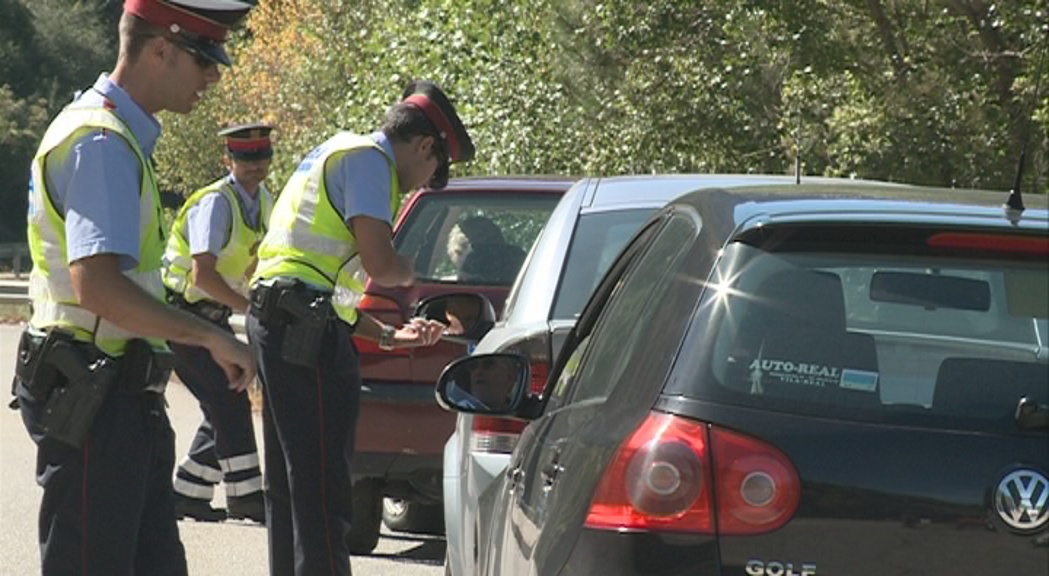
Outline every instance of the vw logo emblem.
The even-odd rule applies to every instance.
[[[995,508],[1002,521],[1012,529],[1023,532],[1037,531],[1049,523],[1049,479],[1039,472],[1028,469],[1014,471],[1004,477],[998,485],[995,495]]]

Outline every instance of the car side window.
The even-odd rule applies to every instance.
[[[397,232],[395,242],[398,252],[414,259],[417,281],[477,285],[510,286],[518,273],[528,251],[560,198],[552,194],[465,194],[444,193],[430,195],[420,200]]]
[[[571,404],[592,401],[602,401],[608,397],[626,367],[630,355],[622,352],[640,346],[645,333],[646,320],[655,314],[675,279],[682,260],[689,251],[697,231],[697,221],[687,216],[675,213],[669,217],[653,239],[650,245],[618,280],[613,292],[603,307],[592,332],[584,337],[567,362],[561,376],[572,381],[564,383],[559,380],[555,385],[551,400],[561,404],[555,397],[559,392]],[[650,362],[669,362],[672,354],[668,353],[666,358],[651,358]]]

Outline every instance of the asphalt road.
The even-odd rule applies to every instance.
[[[26,576],[39,573],[39,558],[36,537],[36,517],[41,491],[34,481],[35,449],[25,432],[18,413],[6,408],[20,326],[0,324],[0,397],[3,401],[0,411],[0,576]],[[266,532],[263,527],[249,523],[230,522],[211,524],[186,521],[180,523],[181,536],[187,551],[190,574],[214,576],[264,576],[268,574]],[[351,561],[354,574],[358,576],[394,575],[399,576],[443,575],[444,539],[385,531],[378,547],[370,556],[354,556]],[[181,384],[174,381],[168,389],[169,415],[176,430],[178,458],[183,456],[201,417],[196,402]],[[216,502],[223,502],[223,496],[219,493]]]

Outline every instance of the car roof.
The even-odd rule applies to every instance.
[[[425,188],[418,192],[426,194],[433,193],[478,191],[489,192],[495,191],[516,192],[541,192],[562,193],[570,187],[577,179],[568,177],[540,175],[541,176],[493,176],[452,178],[444,189],[437,190]]]
[[[581,181],[578,185],[587,185],[590,189],[587,197],[583,201],[583,209],[603,209],[624,204],[636,206],[661,206],[690,191],[705,188],[725,188],[792,183],[794,178],[788,176],[774,175],[693,174],[667,174],[663,175],[634,175],[594,178]]]
[[[747,186],[732,188],[705,188],[682,196],[672,203],[691,205],[708,219],[717,220],[726,227],[737,230],[772,223],[809,222],[875,222],[908,224],[973,225],[1045,230],[1049,219],[1046,195],[1029,194],[1023,198],[1027,208],[1021,213],[1011,213],[1004,208],[1009,193],[971,190],[934,188],[869,182],[858,183],[847,180],[824,179],[800,184]]]

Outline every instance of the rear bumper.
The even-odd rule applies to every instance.
[[[716,537],[691,534],[665,534],[618,532],[583,528],[580,532],[574,548],[560,574],[592,574],[596,576],[644,575],[720,575]]]

